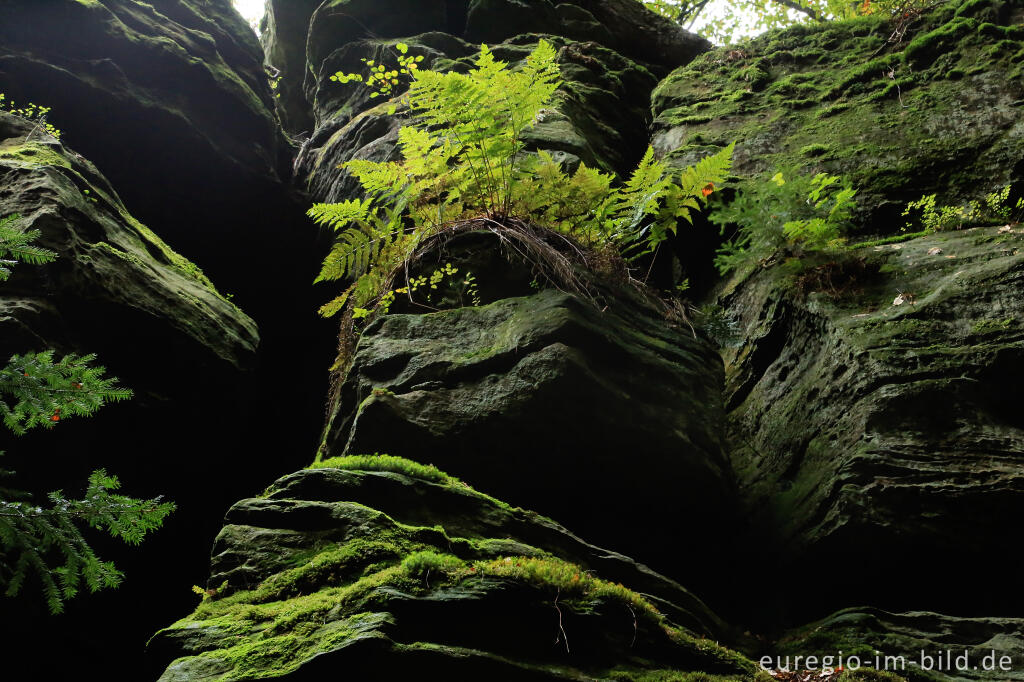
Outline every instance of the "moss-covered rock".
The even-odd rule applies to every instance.
[[[742,181],[792,167],[847,176],[859,190],[860,224],[863,231],[891,234],[904,224],[899,215],[906,202],[934,192],[948,204],[976,198],[1024,178],[1021,151],[1024,139],[1019,113],[1024,94],[1024,11],[1018,3],[993,0],[942,3],[930,13],[910,23],[903,41],[889,41],[894,27],[880,15],[771,32],[742,45],[710,51],[665,79],[654,94],[654,145],[658,153],[683,166],[736,140],[735,171]]]
[[[720,361],[711,346],[683,323],[666,321],[666,309],[627,288],[592,286],[601,296],[594,302],[550,288],[530,296],[528,267],[519,293],[479,307],[466,307],[425,315],[392,313],[370,325],[361,335],[352,366],[332,407],[333,418],[323,447],[325,455],[378,451],[425,460],[452,471],[483,490],[550,515],[574,530],[636,557],[686,582],[718,572],[713,563],[680,560],[678,542],[711,553],[731,542],[731,511],[735,505],[728,466],[721,453]],[[586,498],[600,504],[584,504],[569,489],[586,490]],[[502,280],[500,262],[484,279]],[[668,544],[654,540],[659,537],[674,537]],[[682,521],[700,517],[700,524]]]
[[[129,213],[109,183],[89,161],[36,130],[33,123],[0,112],[0,216],[21,215],[20,228],[41,231],[40,245],[57,252],[58,260],[48,266],[18,266],[14,277],[1,289],[6,311],[3,326],[24,331],[4,334],[0,355],[5,358],[16,352],[44,349],[51,346],[78,347],[67,339],[68,328],[78,328],[73,334],[90,338],[101,346],[109,346],[131,319],[137,337],[132,341],[151,343],[154,348],[180,345],[189,349],[180,354],[209,371],[220,362],[241,371],[252,365],[258,340],[255,324],[216,289],[200,268],[176,252]]]
[[[219,235],[210,230],[200,242],[196,230],[207,214],[224,212],[224,205],[240,206],[242,197],[256,198],[279,188],[282,178],[288,177],[290,150],[278,128],[260,46],[253,32],[227,0],[155,0],[151,3],[122,0],[33,2],[6,2],[0,10],[0,91],[21,105],[31,101],[52,107],[49,121],[65,132],[65,139],[100,168],[138,216],[191,255],[201,243],[209,254]]]
[[[1016,407],[1024,377],[1024,309],[1019,295],[1024,258],[1022,229],[992,227],[931,234],[900,243],[861,247],[850,256],[867,262],[853,280],[838,276],[819,293],[800,293],[823,284],[809,264],[796,273],[789,261],[732,281],[721,298],[742,329],[743,343],[726,354],[726,402],[736,431],[731,456],[742,492],[781,573],[764,573],[774,585],[786,585],[779,599],[800,613],[797,596],[820,590],[809,603],[872,603],[898,609],[927,606],[938,610],[1005,613],[1024,604],[999,586],[1016,574],[1013,561],[978,561],[1003,546],[1013,557],[1020,550],[1010,541],[1024,513],[1024,424]],[[828,574],[794,575],[792,567],[820,559],[829,562]]]
[[[759,680],[754,663],[702,636],[721,631],[721,623],[697,599],[673,582],[620,555],[587,544],[552,521],[481,494],[441,472],[395,458],[353,457],[324,462],[323,466],[288,476],[271,485],[264,497],[239,502],[228,512],[226,525],[215,544],[210,589],[195,613],[155,635],[148,648],[156,661],[171,662],[160,680],[320,679],[339,670],[366,679],[392,679],[429,671],[430,676],[501,680],[612,679],[688,680],[693,670],[701,680]]]

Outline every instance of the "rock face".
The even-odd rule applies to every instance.
[[[34,584],[10,608],[20,616],[0,624],[0,638],[11,651],[30,651],[43,629],[65,643],[64,655],[43,660],[15,655],[2,676],[65,679],[73,666],[115,638],[124,650],[103,674],[110,679],[137,679],[145,636],[173,614],[180,598],[166,584],[201,580],[206,565],[202,547],[215,535],[223,508],[279,473],[280,461],[255,456],[258,446],[293,454],[286,471],[308,462],[315,446],[334,339],[330,326],[317,320],[311,283],[320,257],[315,230],[310,230],[287,183],[292,151],[279,128],[257,40],[227,0],[0,2],[0,89],[8,103],[50,105],[49,122],[62,130],[64,146],[4,115],[0,121],[0,216],[20,211],[25,227],[41,229],[45,245],[60,252],[60,259],[45,267],[18,266],[14,278],[0,287],[0,350],[7,354],[52,348],[59,352],[92,353],[135,394],[132,400],[105,408],[93,419],[63,420],[56,428],[17,438],[1,433],[4,467],[18,471],[18,484],[41,495],[56,489],[78,495],[90,471],[102,467],[119,476],[128,494],[139,497],[163,495],[179,508],[138,554],[97,542],[99,555],[124,569],[128,581],[95,611],[93,602],[72,606],[57,626],[39,605]],[[287,365],[286,391],[278,381]]]
[[[110,184],[89,161],[39,131],[28,121],[0,112],[0,217],[19,213],[23,230],[41,230],[39,244],[58,253],[57,262],[47,266],[17,266],[15,277],[2,288],[5,314],[2,355],[51,347],[117,346],[117,324],[133,326],[133,343],[178,345],[180,360],[215,372],[214,364],[222,363],[240,370],[252,365],[258,340],[254,322],[220,294],[198,267],[180,255],[129,213]],[[62,336],[72,329],[89,338],[87,342],[70,342]]]
[[[407,43],[410,54],[424,57],[423,66],[439,70],[469,69],[481,42],[487,42],[498,59],[514,64],[527,56],[542,36],[558,48],[564,83],[555,106],[527,136],[530,146],[551,151],[571,164],[581,162],[621,174],[630,172],[647,147],[648,97],[660,76],[708,48],[707,42],[642,8],[633,0],[552,4],[546,0],[486,2],[450,2],[443,0],[390,4],[385,12],[379,3],[345,0],[321,4],[310,17],[304,70],[297,72],[298,55],[286,53],[282,45],[298,33],[292,27],[305,12],[289,6],[280,35],[272,32],[267,39],[284,66],[282,105],[293,119],[301,118],[296,74],[304,74],[303,91],[316,128],[297,161],[299,179],[316,200],[335,201],[347,197],[357,189],[337,166],[352,158],[379,158],[393,152],[398,121],[372,108],[369,90],[356,84],[342,85],[329,80],[338,71],[361,73],[365,68],[362,59],[396,63],[395,42]]]
[[[127,204],[144,220],[189,254],[219,246],[222,235],[199,228],[210,213],[222,214],[226,206],[277,188],[287,175],[290,152],[277,126],[259,44],[251,30],[227,1],[161,0],[148,4],[125,0],[38,2],[27,0],[4,3],[0,18],[0,89],[18,103],[33,101],[52,107],[50,122],[63,129],[81,153],[95,163],[121,193]]]
[[[230,495],[233,485],[217,479],[232,465],[226,457],[210,457],[239,443],[238,437],[219,431],[223,406],[244,407],[251,398],[259,337],[255,323],[216,289],[202,271],[132,216],[105,177],[86,159],[39,131],[35,124],[0,112],[0,216],[20,215],[19,228],[42,232],[38,243],[58,253],[55,263],[39,266],[19,263],[9,280],[0,285],[0,356],[4,365],[13,354],[54,349],[58,358],[67,353],[95,353],[103,365],[135,393],[131,401],[102,409],[94,419],[65,420],[54,428],[15,438],[5,430],[0,438],[5,468],[15,470],[17,485],[40,495],[59,488],[77,497],[89,472],[102,467],[122,478],[129,494],[140,497],[164,495],[181,505],[164,530],[148,541],[146,559],[128,558],[103,545],[97,551],[128,571],[130,583],[108,600],[103,614],[71,610],[56,627],[38,603],[37,585],[27,585],[22,599],[4,606],[20,616],[0,624],[0,635],[12,652],[32,650],[32,638],[45,626],[67,642],[67,656],[41,660],[12,655],[4,672],[14,677],[65,677],[67,665],[112,636],[125,642],[126,654],[111,666],[111,678],[140,667],[141,629],[148,619],[159,624],[161,609],[172,612],[158,586],[167,583],[160,566],[173,566],[177,575],[200,569],[199,556],[182,553],[195,534],[214,533],[205,517],[214,512],[188,495],[216,500],[218,488]],[[139,613],[135,608],[145,597],[151,613]],[[128,614],[133,612],[131,630],[123,626]],[[201,471],[207,483],[195,480]]]
[[[426,57],[460,59],[473,51],[463,41],[478,47],[480,43],[497,44],[521,34],[550,34],[581,43],[590,43],[612,50],[658,75],[687,62],[709,46],[707,42],[682,30],[678,25],[650,13],[631,0],[552,2],[548,0],[436,0],[392,2],[386,6],[364,0],[333,0],[324,2],[269,0],[264,40],[269,63],[281,71],[279,110],[290,132],[309,131],[346,110],[336,104],[332,89],[362,99],[358,108],[348,108],[348,117],[358,112],[367,100],[356,88],[341,89],[327,80],[342,64],[362,68],[357,58],[379,46],[388,46],[399,38],[411,45],[424,43]]]
[[[899,216],[907,202],[934,192],[949,205],[972,199],[1024,177],[1024,126],[1018,112],[1024,93],[1022,66],[1024,55],[1024,12],[1018,2],[982,0],[947,4],[911,23],[903,43],[887,43],[894,28],[880,16],[769,33],[738,49],[724,48],[706,53],[662,82],[654,96],[654,147],[681,166],[737,140],[734,170],[746,179],[796,166],[849,177],[859,190],[864,230],[892,232],[904,223]]]
[[[659,567],[673,564],[680,544],[710,548],[719,544],[715,534],[727,525],[733,497],[718,435],[721,423],[719,360],[706,342],[695,338],[686,326],[670,327],[658,311],[638,297],[612,302],[603,312],[592,303],[553,289],[529,297],[509,298],[478,308],[469,307],[428,315],[388,315],[363,333],[325,446],[325,454],[385,452],[451,468],[480,488],[554,517],[585,534],[630,553],[643,552],[647,562]],[[679,520],[706,513],[717,520],[705,530],[679,526]],[[598,504],[581,505],[568,488],[581,485]],[[673,537],[662,550],[652,544],[651,537]]]
[[[392,679],[428,670],[430,676],[501,680],[640,679],[661,668],[736,675],[728,679],[753,679],[754,664],[691,633],[721,632],[721,623],[692,595],[673,582],[620,555],[587,544],[552,521],[481,494],[437,470],[390,458],[370,457],[327,461],[327,468],[302,471],[275,482],[264,497],[239,502],[228,512],[226,525],[215,543],[211,586],[216,592],[191,616],[158,633],[148,645],[155,658],[173,661],[160,680],[247,679],[318,680],[343,670],[362,679]]]
[[[1024,423],[1013,406],[1020,396],[1024,351],[1021,319],[1022,231],[992,227],[931,235],[900,244],[864,248],[861,254],[881,272],[855,285],[859,291],[833,300],[821,293],[801,298],[778,269],[759,272],[725,294],[723,301],[736,315],[745,341],[727,356],[726,404],[737,430],[733,458],[742,489],[769,540],[789,564],[869,546],[888,561],[833,566],[819,587],[829,598],[907,606],[939,603],[945,608],[1004,612],[1024,606],[996,586],[1015,572],[1014,562],[978,565],[975,558],[1011,537],[1024,512]],[[815,579],[800,575],[790,589],[803,594]],[[1013,558],[1020,550],[1010,542],[1004,550]],[[901,291],[909,302],[892,304]]]

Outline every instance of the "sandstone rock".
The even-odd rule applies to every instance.
[[[200,249],[219,258],[230,223],[220,222],[219,230],[201,229],[232,215],[244,221],[246,200],[252,202],[269,193],[283,194],[280,182],[288,176],[290,151],[277,125],[260,47],[252,30],[226,0],[157,0],[149,4],[125,0],[39,2],[24,0],[5,3],[0,11],[0,90],[21,105],[31,101],[51,107],[50,122],[65,131],[65,138],[111,180],[133,212],[191,257]]]
[[[683,166],[736,140],[734,171],[745,180],[793,167],[848,177],[859,190],[861,230],[893,234],[906,222],[899,216],[907,202],[937,192],[941,203],[953,204],[980,197],[1024,177],[1024,126],[1018,112],[1024,95],[1022,10],[1019,3],[981,0],[963,3],[943,3],[931,13],[910,24],[904,42],[888,43],[893,27],[881,15],[767,33],[742,46],[709,51],[662,82],[654,95],[654,145],[659,154]]]
[[[324,454],[385,452],[432,463],[452,471],[483,490],[557,518],[572,529],[642,560],[685,581],[717,571],[713,563],[677,562],[681,551],[713,552],[728,539],[734,499],[728,467],[720,452],[720,364],[710,345],[683,323],[669,323],[665,311],[626,288],[599,289],[599,304],[554,289],[427,315],[391,313],[369,326],[361,336],[352,366],[332,407],[334,415],[324,445]],[[502,272],[501,264],[492,265],[487,277]],[[587,490],[585,505],[574,491]]]
[[[116,347],[128,324],[133,328],[132,344],[145,343],[153,348],[178,346],[179,360],[190,362],[197,371],[222,371],[221,365],[240,371],[251,367],[259,337],[254,323],[216,289],[201,269],[177,253],[129,213],[110,184],[91,163],[16,116],[0,114],[0,216],[21,214],[23,230],[41,230],[40,245],[58,252],[58,260],[47,266],[18,265],[13,278],[2,287],[5,329],[20,330],[3,334],[3,355],[58,346],[80,350],[84,346]]]
[[[266,497],[241,501],[231,509],[215,546],[210,586],[217,592],[191,616],[158,633],[148,646],[152,657],[165,661],[175,657],[160,680],[264,678],[311,681],[341,671],[367,679],[391,679],[417,671],[469,679],[636,679],[652,669],[696,670],[753,679],[754,666],[738,655],[692,635],[721,630],[721,623],[693,596],[673,582],[620,555],[587,544],[552,521],[481,494],[442,473],[389,459],[386,465],[327,461],[328,468],[301,471],[275,482]],[[425,552],[432,556],[434,571],[417,569]],[[645,604],[654,604],[669,619],[660,621]],[[620,582],[638,591],[633,594],[622,587],[590,588]]]
[[[1019,598],[998,587],[1015,574],[1019,543],[1008,542],[1024,513],[1024,425],[1018,411],[1024,354],[1020,292],[1022,267],[1021,236],[992,227],[936,234],[904,242],[898,250],[887,244],[859,250],[879,274],[868,274],[837,299],[822,293],[800,296],[782,267],[763,270],[726,290],[722,299],[738,321],[745,340],[726,355],[726,404],[736,430],[732,458],[742,492],[759,524],[765,556],[782,561],[783,598],[798,610],[796,595],[816,595],[808,603],[873,603],[899,609],[925,606],[951,612],[1004,612],[1024,606]],[[826,573],[792,571],[807,562],[827,561]],[[903,291],[908,302],[893,307],[893,296]],[[1007,561],[978,560],[996,551]],[[944,255],[928,255],[937,246]]]

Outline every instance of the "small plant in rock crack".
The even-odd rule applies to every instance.
[[[983,224],[994,224],[999,222],[1018,223],[1024,216],[1024,198],[1019,198],[1015,203],[1010,200],[1011,187],[1007,185],[1001,189],[986,195],[982,201],[974,200],[958,205],[938,205],[936,194],[926,195],[915,201],[908,203],[902,215],[910,219],[902,231],[911,231],[918,225],[928,232],[932,232],[961,229],[965,227]]]
[[[410,302],[417,307],[434,311],[449,307],[481,306],[481,301],[475,278],[471,272],[461,279],[456,277],[460,269],[447,262],[441,267],[437,268],[431,274],[409,277],[406,286],[386,292],[381,296],[376,309],[380,314],[387,314],[395,300],[396,295],[407,295]],[[369,309],[356,307],[352,313],[353,319],[362,319],[370,316],[373,311]],[[453,296],[454,300],[448,301],[438,300],[441,288],[444,294]],[[417,291],[424,295],[417,297]]]
[[[21,107],[17,106],[14,102],[7,99],[5,94],[0,91],[0,111],[4,111],[36,124],[36,129],[41,129],[56,139],[60,139],[62,132],[46,120],[51,111],[51,107],[46,107],[31,103]]]
[[[368,67],[368,71],[365,75],[356,73],[337,72],[330,77],[331,81],[343,84],[351,82],[363,83],[372,90],[370,98],[387,97],[392,96],[404,77],[411,79],[424,59],[422,55],[413,56],[408,54],[409,48],[407,44],[399,42],[393,46],[397,53],[397,64],[394,68],[370,59],[360,60]]]
[[[1024,195],[1013,202],[1010,197],[1011,186],[1007,185],[1000,190],[986,195],[985,204],[991,214],[1000,221],[1009,224],[1019,224],[1024,218]]]

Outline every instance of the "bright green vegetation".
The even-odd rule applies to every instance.
[[[843,244],[841,234],[852,213],[856,191],[840,178],[821,173],[814,176],[790,175],[788,181],[780,171],[770,179],[749,185],[729,204],[711,213],[711,221],[719,225],[724,235],[728,227],[739,225],[738,233],[721,247],[715,263],[722,275],[742,265],[767,258],[783,248],[795,250],[799,253],[814,251],[837,251]]]
[[[367,58],[360,60],[370,69],[365,77],[361,74],[338,72],[330,77],[331,81],[343,84],[350,82],[360,82],[372,89],[371,98],[384,97],[389,97],[399,85],[401,76],[412,77],[414,72],[419,68],[419,63],[424,60],[424,55],[414,56],[408,54],[409,48],[407,44],[399,42],[395,44],[394,48],[397,52],[397,64],[394,69]]]
[[[389,455],[352,455],[329,458],[315,462],[308,468],[332,468],[361,471],[380,471],[398,473],[414,478],[431,482],[450,485],[458,484],[462,485],[460,481],[441,471],[432,465],[426,465],[406,459]]]
[[[1004,133],[1014,125],[1019,83],[1024,75],[1024,32],[1010,5],[992,0],[943,3],[912,21],[902,41],[889,41],[895,26],[883,16],[873,15],[770,32],[737,47],[710,51],[665,79],[654,93],[655,147],[680,166],[738,140],[735,186],[756,182],[782,168],[812,175],[822,172],[841,177],[859,190],[856,231],[879,230],[897,231],[905,224],[898,215],[907,202],[923,194],[936,194],[938,205],[962,206],[998,190],[1013,181],[1013,168],[1019,160],[1019,135]],[[687,121],[698,115],[706,121],[698,125]]]
[[[60,491],[49,493],[49,507],[38,506],[25,491],[0,486],[0,584],[8,597],[17,595],[30,575],[38,576],[51,613],[62,612],[64,601],[75,597],[84,586],[93,592],[118,585],[123,575],[110,563],[101,561],[86,542],[75,522],[102,529],[130,544],[138,544],[149,532],[161,526],[164,518],[174,510],[174,504],[152,500],[139,500],[112,493],[121,486],[117,478],[100,469],[91,474],[83,500],[67,499]],[[0,370],[0,409],[5,427],[19,435],[34,427],[51,428],[68,417],[91,415],[105,403],[129,399],[131,391],[118,386],[116,377],[107,377],[102,366],[94,365],[95,355],[78,356],[70,354],[55,362],[53,350],[14,356]],[[16,214],[0,220],[0,281],[9,278],[11,265],[21,262],[39,265],[55,260],[56,254],[31,243],[40,236],[38,231],[21,231],[16,228],[20,218]],[[14,472],[0,468],[0,477],[12,477]]]
[[[434,239],[466,229],[489,229],[515,242],[556,281],[573,278],[571,261],[537,237],[537,231],[553,231],[583,250],[617,249],[629,257],[652,251],[705,201],[716,183],[723,181],[730,165],[732,146],[681,171],[671,170],[649,150],[630,179],[620,187],[613,186],[614,176],[581,164],[572,175],[566,174],[549,153],[524,154],[523,132],[532,127],[561,84],[554,47],[542,40],[518,71],[512,71],[483,46],[475,68],[467,74],[415,70],[406,100],[414,121],[400,130],[398,143],[405,160],[397,162],[350,161],[343,166],[361,182],[367,198],[314,206],[309,213],[318,223],[332,227],[339,235],[316,281],[354,280],[353,284],[320,311],[329,316],[346,309],[376,310],[398,273],[418,250]]]
[[[30,141],[23,141],[13,144],[9,141],[0,145],[0,159],[7,161],[12,161],[35,168],[46,166],[57,166],[70,169],[71,165],[68,160],[54,150],[52,146],[38,142]]]
[[[416,605],[431,609],[443,603],[455,614],[471,600],[492,600],[508,609],[527,608],[527,613],[551,613],[551,618],[535,625],[546,629],[561,616],[635,621],[636,637],[673,650],[675,659],[689,662],[696,669],[722,673],[707,680],[755,680],[755,665],[741,655],[672,624],[647,598],[617,583],[605,580],[579,565],[513,539],[456,535],[439,526],[406,525],[377,510],[355,503],[334,502],[332,514],[350,521],[352,530],[342,542],[318,543],[314,550],[297,552],[282,568],[247,590],[233,584],[206,593],[193,614],[156,635],[165,639],[187,634],[193,655],[176,660],[170,668],[216,670],[220,680],[272,677],[296,670],[315,655],[354,646],[368,638],[387,637],[392,655],[402,655],[403,628],[416,619]],[[448,486],[456,480],[436,469],[388,456],[339,458],[318,463],[315,467],[397,472]],[[619,679],[648,679],[642,661],[618,671]],[[442,641],[453,624],[439,619],[431,629],[431,641]],[[274,504],[302,504],[274,495]],[[415,646],[452,646],[420,641]],[[568,638],[576,632],[567,620]],[[507,613],[513,623],[521,614]],[[493,627],[502,628],[500,613]],[[514,511],[508,518],[520,518]]]
[[[1013,203],[1010,198],[1011,187],[1007,185],[1003,189],[987,194],[983,202],[972,200],[960,205],[937,205],[936,194],[931,194],[909,203],[903,213],[904,217],[917,215],[916,222],[923,226],[925,232],[933,232],[999,222],[1016,223],[1024,216],[1024,196]],[[908,223],[907,228],[913,227],[914,223]]]
[[[30,121],[36,122],[38,128],[39,128],[58,140],[61,136],[62,132],[47,121],[46,119],[52,108],[42,106],[32,103],[19,107],[12,101],[6,100],[6,95],[0,91],[0,111],[4,111]]]
[[[387,472],[399,474],[412,478],[459,489],[462,492],[488,501],[501,509],[537,518],[545,518],[534,512],[511,506],[503,501],[476,490],[461,480],[442,471],[430,464],[423,464],[405,458],[384,454],[374,454],[372,455],[348,455],[316,460],[306,468],[312,469],[329,468],[353,471],[376,472]]]

